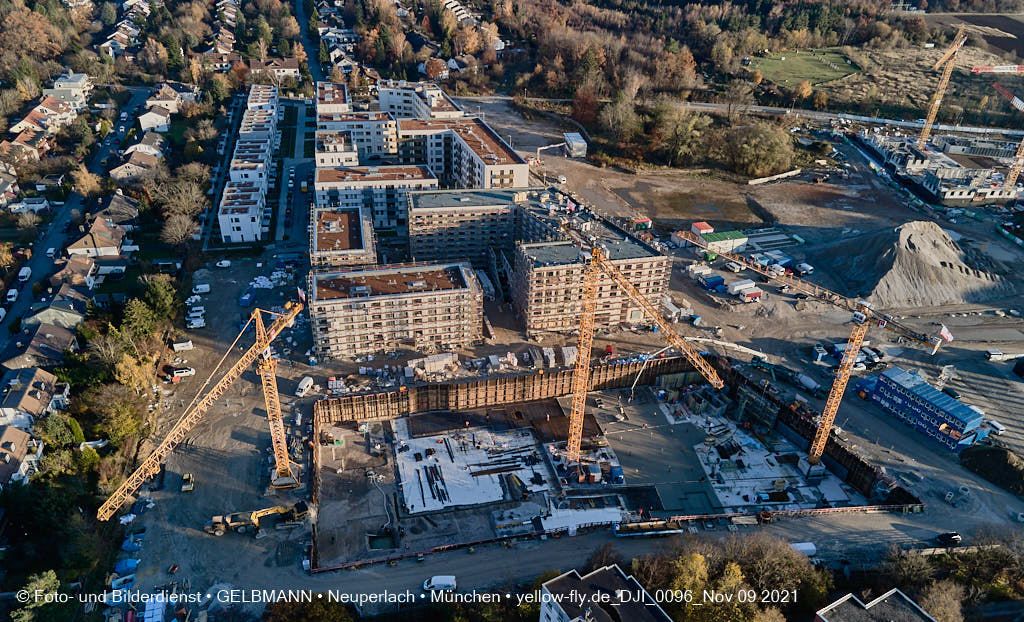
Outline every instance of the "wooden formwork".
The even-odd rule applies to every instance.
[[[572,368],[554,371],[511,375],[437,383],[413,385],[394,390],[318,400],[314,406],[314,417],[318,422],[331,423],[390,419],[418,412],[445,410],[464,410],[511,403],[532,401],[568,395],[571,391]],[[603,390],[630,386],[638,374],[642,373],[637,384],[652,384],[655,378],[663,374],[689,372],[694,375],[690,382],[701,381],[689,362],[680,357],[668,357],[649,361],[645,368],[642,362],[597,365],[591,368],[590,390]]]

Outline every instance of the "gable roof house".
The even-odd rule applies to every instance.
[[[169,129],[171,113],[167,108],[159,105],[154,105],[147,109],[147,111],[138,117],[139,126],[143,131],[147,131],[151,130],[159,132],[167,132]]]
[[[22,326],[30,326],[44,323],[69,329],[73,329],[85,321],[89,296],[72,285],[64,283],[51,300],[42,300],[31,305],[29,310],[22,322]]]
[[[0,206],[6,206],[20,194],[20,188],[14,168],[6,165],[0,172]]]
[[[141,140],[125,149],[124,153],[126,156],[136,152],[142,152],[156,158],[162,158],[166,143],[165,139],[161,134],[150,131],[145,132]]]
[[[8,370],[0,381],[0,425],[11,426],[30,431],[36,419],[50,413],[67,408],[70,391],[68,384],[58,382],[53,374],[37,367]]]
[[[250,62],[250,69],[254,72],[265,71],[273,75],[279,80],[287,77],[291,77],[298,81],[302,80],[297,59],[293,58],[269,58],[264,62],[253,58]]]
[[[75,256],[69,258],[64,264],[49,280],[51,287],[60,289],[65,284],[80,288],[92,289],[95,285],[95,278],[98,272],[96,263],[92,257]]]
[[[4,351],[0,355],[0,365],[9,369],[15,369],[29,367],[53,367],[60,364],[63,360],[65,350],[77,350],[77,342],[74,333],[64,328],[44,323],[25,330],[12,337]]]
[[[127,197],[119,189],[110,198],[106,206],[97,212],[91,215],[91,219],[101,219],[109,225],[117,225],[121,227],[127,232],[134,230],[139,214],[139,202]]]
[[[121,165],[110,170],[108,174],[114,180],[120,182],[132,181],[153,172],[159,164],[160,158],[138,150],[131,153],[126,161]]]
[[[169,112],[173,114],[180,112],[180,107],[183,102],[180,92],[167,83],[163,83],[154,94],[149,97],[146,101],[147,108],[151,108],[155,106],[160,106],[164,108]]]
[[[43,451],[43,442],[33,441],[30,435],[24,431],[11,426],[0,427],[0,489],[11,483],[26,481],[30,475],[38,471],[38,467]]]
[[[67,246],[66,251],[69,256],[104,257],[116,256],[120,255],[125,235],[124,229],[117,225],[109,225],[103,220],[96,219],[92,223],[88,231],[79,239]]]

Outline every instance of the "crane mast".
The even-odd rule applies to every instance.
[[[262,335],[257,335],[255,342],[215,384],[209,391],[194,401],[192,406],[181,416],[161,443],[101,506],[97,513],[99,520],[105,521],[112,517],[118,510],[148,478],[159,473],[160,466],[223,394],[232,383],[261,356],[265,356],[272,341],[290,324],[303,308],[302,303],[290,302],[285,305],[285,313],[276,315],[270,326],[265,328]],[[278,429],[271,422],[271,430],[274,441],[276,458],[278,442],[286,450],[283,427],[280,423],[280,406],[278,402],[277,407]],[[273,400],[277,403],[276,380],[274,386]],[[263,310],[255,309],[253,315],[259,317]],[[262,326],[262,319],[258,319],[257,324]],[[268,416],[270,410],[268,395]]]
[[[931,102],[917,145],[918,149],[924,149],[930,136],[932,128],[955,66],[958,53],[967,41],[964,27],[961,25],[952,43],[945,53],[934,66],[932,70],[937,70],[942,67],[943,71]]]
[[[813,465],[819,462],[823,453],[853,368],[868,328],[868,323],[866,319],[864,322],[855,324],[851,333],[833,384],[822,412],[817,429],[809,450],[808,462]]]
[[[298,486],[299,482],[292,470],[292,465],[288,451],[282,416],[276,377],[277,361],[272,355],[268,345],[258,360],[257,367],[264,393],[268,422],[271,431],[272,447],[275,459],[275,473],[271,480],[271,488],[285,488]],[[254,314],[254,319],[257,342],[270,344],[273,340],[268,334],[260,314]]]
[[[590,362],[594,330],[594,319],[596,313],[599,275],[603,273],[612,279],[659,329],[670,344],[678,350],[713,387],[720,389],[724,387],[724,383],[707,360],[683,338],[674,329],[639,290],[608,258],[600,245],[594,245],[590,251],[590,263],[585,267],[582,296],[583,314],[581,321],[577,358],[571,385],[572,391],[572,406],[569,425],[569,434],[566,456],[568,463],[579,463],[587,392],[589,388]]]

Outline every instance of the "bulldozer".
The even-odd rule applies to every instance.
[[[260,520],[269,516],[281,516],[281,520],[277,523],[279,526],[299,521],[305,518],[309,512],[308,505],[302,500],[290,507],[275,506],[248,512],[238,512],[226,515],[216,515],[204,525],[204,529],[207,533],[217,536],[222,536],[228,531],[234,531],[238,533],[245,533],[251,531],[255,534],[259,533],[261,527]]]

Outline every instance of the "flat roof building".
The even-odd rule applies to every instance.
[[[334,268],[346,266],[367,266],[376,264],[376,255],[372,222],[368,209],[364,207],[352,208],[312,208],[311,213],[311,264],[316,268]]]
[[[437,180],[425,166],[360,166],[349,167],[317,168],[315,175],[314,187],[316,204],[321,207],[365,207],[369,209],[375,229],[384,229],[394,236],[399,230],[404,231],[407,225],[407,213],[408,203],[406,194],[409,190],[438,188]]]
[[[348,99],[347,88],[345,84],[321,81],[316,84],[316,108],[317,114],[345,113],[351,112],[351,105]]]
[[[411,82],[390,80],[378,82],[377,86],[380,109],[389,112],[396,118],[433,119],[450,119],[462,117],[466,114],[439,86],[430,82]]]
[[[317,115],[317,129],[347,131],[358,151],[361,162],[368,162],[374,159],[384,161],[398,152],[398,137],[397,122],[388,112],[352,112],[350,113],[326,113]]]
[[[359,154],[349,130],[318,130],[315,135],[315,160],[317,168],[342,167],[359,166]]]
[[[516,204],[528,200],[527,190],[494,189],[490,190],[453,190],[417,191],[409,193],[409,241],[411,257],[416,261],[469,261],[476,267],[486,267],[491,260],[491,250],[514,247]]]
[[[482,290],[471,267],[463,263],[397,266],[342,272],[314,272],[311,276],[310,312],[316,353],[319,358],[349,357],[382,352],[405,346],[423,350],[436,350],[465,347],[482,337]]]
[[[398,121],[399,144],[398,149],[402,163],[424,163],[437,173],[442,185],[453,188],[521,188],[529,185],[529,165],[496,133],[488,125],[478,118],[430,120],[404,119]]]
[[[256,182],[238,182],[229,180],[225,185],[218,211],[218,222],[220,227],[222,243],[246,243],[257,242],[261,239],[262,227],[262,218],[265,205],[265,190]]]
[[[276,87],[270,85],[252,84],[250,88],[247,100],[247,109],[263,109],[276,111],[278,104],[278,91]]]

